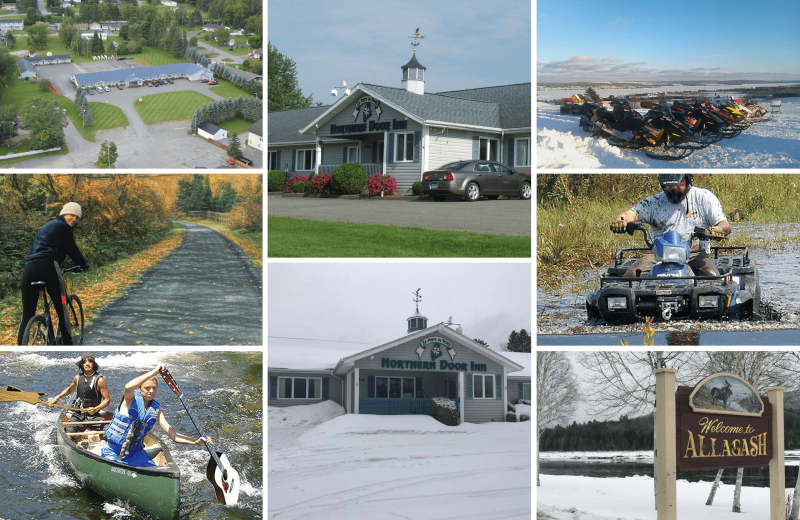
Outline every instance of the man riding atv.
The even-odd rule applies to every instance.
[[[654,237],[659,237],[670,231],[674,231],[680,234],[684,240],[690,240],[695,227],[707,228],[710,235],[721,237],[728,236],[732,230],[719,200],[710,190],[692,186],[693,174],[658,174],[659,183],[663,191],[646,198],[628,210],[618,215],[611,225],[611,232],[622,234],[626,232],[626,225],[630,222],[643,222],[651,225]],[[692,245],[689,265],[696,275],[719,275],[717,268],[709,257],[711,249],[709,240],[700,241],[695,239]],[[656,262],[654,254],[645,254],[625,272],[624,277],[646,277]]]

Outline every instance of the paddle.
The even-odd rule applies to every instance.
[[[52,404],[41,399],[49,394],[46,393],[28,392],[12,386],[7,386],[0,390],[0,402],[22,401],[31,404],[43,404],[49,406],[54,406],[74,411],[83,412],[87,411],[89,409],[71,407],[54,403]]]
[[[238,502],[239,488],[239,478],[238,473],[230,464],[225,454],[217,451],[205,441],[204,444],[211,455],[206,472],[207,478],[212,484],[219,502],[226,505],[234,505]],[[190,409],[181,391],[167,369],[161,369],[160,374],[167,384],[179,398],[194,425],[201,437],[206,437],[199,422]]]

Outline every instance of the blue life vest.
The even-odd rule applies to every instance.
[[[126,416],[122,414],[118,407],[111,422],[105,430],[108,444],[119,446],[119,452],[115,449],[120,459],[124,458],[127,454],[143,450],[143,442],[146,435],[156,423],[159,415],[160,409],[159,403],[155,400],[151,401],[150,407],[146,408],[141,392],[137,389],[134,393],[134,399],[131,403]]]

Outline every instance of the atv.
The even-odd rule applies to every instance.
[[[630,235],[642,230],[647,248],[624,248],[616,253],[613,263],[601,277],[597,288],[585,298],[588,318],[617,324],[638,322],[649,316],[666,321],[678,318],[701,319],[740,319],[758,316],[761,288],[755,260],[751,259],[747,247],[711,247],[710,257],[719,272],[717,276],[694,275],[689,265],[691,244],[694,237],[702,241],[722,239],[709,233],[705,228],[696,227],[688,241],[675,232],[669,232],[654,240],[648,228],[639,223],[628,223],[625,230]],[[642,255],[652,252],[657,262],[645,277],[638,269],[634,278],[624,276]]]

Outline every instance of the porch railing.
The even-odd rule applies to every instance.
[[[365,414],[388,415],[426,415],[433,416],[432,398],[359,398],[359,414]],[[459,413],[459,398],[449,398],[455,403],[457,414]]]
[[[383,165],[380,163],[362,163],[366,170],[368,176],[372,175],[376,173],[381,173],[382,167]],[[319,172],[322,173],[331,174],[335,168],[340,165],[319,165]]]

